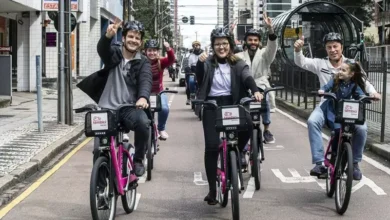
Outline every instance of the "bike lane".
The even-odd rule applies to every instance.
[[[119,197],[117,204],[117,219],[228,219],[232,219],[230,199],[227,208],[221,208],[217,206],[208,206],[203,200],[208,191],[204,169],[203,157],[204,151],[202,124],[185,104],[186,96],[183,88],[178,88],[179,94],[169,96],[171,108],[167,129],[171,138],[160,143],[160,150],[155,158],[155,167],[152,174],[152,180],[148,182],[141,178],[137,191],[139,200],[135,211],[127,216],[124,212]],[[307,133],[304,123],[292,119],[280,112],[272,114],[272,125],[271,130],[276,138],[276,144],[265,145],[265,160],[262,165],[262,187],[260,191],[253,191],[251,185],[248,188],[249,174],[244,172],[245,188],[240,195],[240,205],[241,219],[320,219],[337,218],[334,199],[328,198],[325,194],[324,181],[309,176],[308,171],[312,168]],[[27,197],[9,211],[3,220],[36,219],[42,220],[51,219],[91,219],[89,200],[89,184],[92,167],[92,141],[76,152],[76,153]],[[365,161],[361,163],[361,168],[366,179],[359,182],[354,181],[354,188],[349,207],[343,218],[350,219],[387,219],[390,214],[388,207],[390,200],[388,194],[390,190],[390,177],[386,166],[378,168],[368,163]],[[173,88],[174,83],[167,83]]]

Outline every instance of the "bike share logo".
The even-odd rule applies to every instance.
[[[93,119],[93,124],[96,124],[94,125],[98,124],[104,126],[106,125],[107,121],[102,120],[102,118],[98,116],[94,116]]]
[[[344,109],[344,112],[349,113],[352,115],[357,115],[358,111],[353,108],[353,106],[347,104]]]
[[[224,119],[234,119],[235,117],[234,118],[232,112],[225,112],[224,115]]]

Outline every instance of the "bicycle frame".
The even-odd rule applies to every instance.
[[[331,168],[330,181],[331,184],[334,184],[335,178],[334,173],[335,175],[335,165],[340,158],[339,157],[341,151],[342,143],[347,142],[351,143],[351,139],[353,135],[351,132],[345,132],[345,130],[349,130],[349,127],[353,125],[346,124],[342,124],[342,125],[339,132],[339,138],[337,148],[336,160],[335,160],[334,164],[330,163],[330,161],[327,157],[326,155],[328,155],[331,150],[333,141],[334,141],[334,137],[331,138],[328,144],[327,151],[326,151],[324,163],[326,167],[330,167]],[[344,129],[344,128],[348,126],[348,129]]]
[[[237,137],[237,132],[235,131],[229,133],[234,133],[236,138],[233,140],[228,140],[228,136],[224,131],[223,133],[222,142],[218,149],[221,149],[222,147],[223,153],[223,158],[224,168],[223,166],[224,171],[220,170],[222,169],[217,169],[217,175],[220,175],[221,177],[222,187],[222,192],[225,193],[226,193],[227,181],[228,177],[227,176],[227,162],[228,162],[227,158],[229,154],[227,153],[232,150],[236,151]],[[239,169],[238,169],[239,171],[241,170]]]
[[[116,183],[117,190],[120,195],[124,195],[127,190],[130,183],[138,180],[138,176],[137,178],[131,171],[127,177],[122,177],[122,167],[124,166],[121,166],[123,162],[123,153],[125,153],[129,159],[131,168],[135,167],[134,166],[132,159],[128,150],[124,149],[122,140],[119,138],[118,148],[118,152],[116,149],[116,139],[115,135],[110,137],[111,142],[110,145],[111,163],[113,167],[115,172],[116,179],[117,185]],[[121,137],[123,134],[121,131],[118,137]]]

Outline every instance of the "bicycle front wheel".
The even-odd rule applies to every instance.
[[[351,195],[353,175],[353,161],[352,150],[351,146],[349,142],[343,142],[341,151],[339,151],[340,154],[336,166],[335,170],[336,174],[335,195],[335,200],[337,212],[341,215],[344,214],[348,207]]]
[[[253,132],[251,140],[251,162],[252,160],[251,167],[251,173],[253,178],[254,176],[255,188],[257,190],[259,190],[261,186],[261,166],[259,154],[259,150],[258,141],[257,143],[259,131],[256,129],[254,129]]]
[[[146,153],[147,161],[147,181],[150,181],[152,177],[152,171],[153,161],[152,144],[152,130],[153,129],[149,128],[149,136],[147,144],[147,155]]]
[[[91,212],[93,220],[114,220],[116,212],[116,202],[117,196],[114,182],[112,176],[109,161],[106,157],[99,157],[95,162],[92,170],[90,184],[90,204]]]
[[[240,218],[239,201],[239,197],[238,178],[237,161],[236,152],[234,151],[230,151],[230,179],[232,188],[231,191],[231,201],[233,220],[239,220]]]

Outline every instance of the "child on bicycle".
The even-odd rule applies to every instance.
[[[365,81],[367,78],[365,74],[363,73],[362,68],[359,63],[354,60],[347,59],[341,66],[338,74],[319,90],[318,91],[319,94],[323,94],[325,92],[331,92],[335,94],[338,100],[343,99],[349,99],[353,98],[358,100],[360,96],[365,96]],[[335,123],[335,112],[333,100],[327,98],[320,106],[324,114],[325,121],[326,121],[329,128],[335,131],[335,135],[333,140],[332,148],[332,152],[337,153],[337,148],[339,136],[340,124]]]

